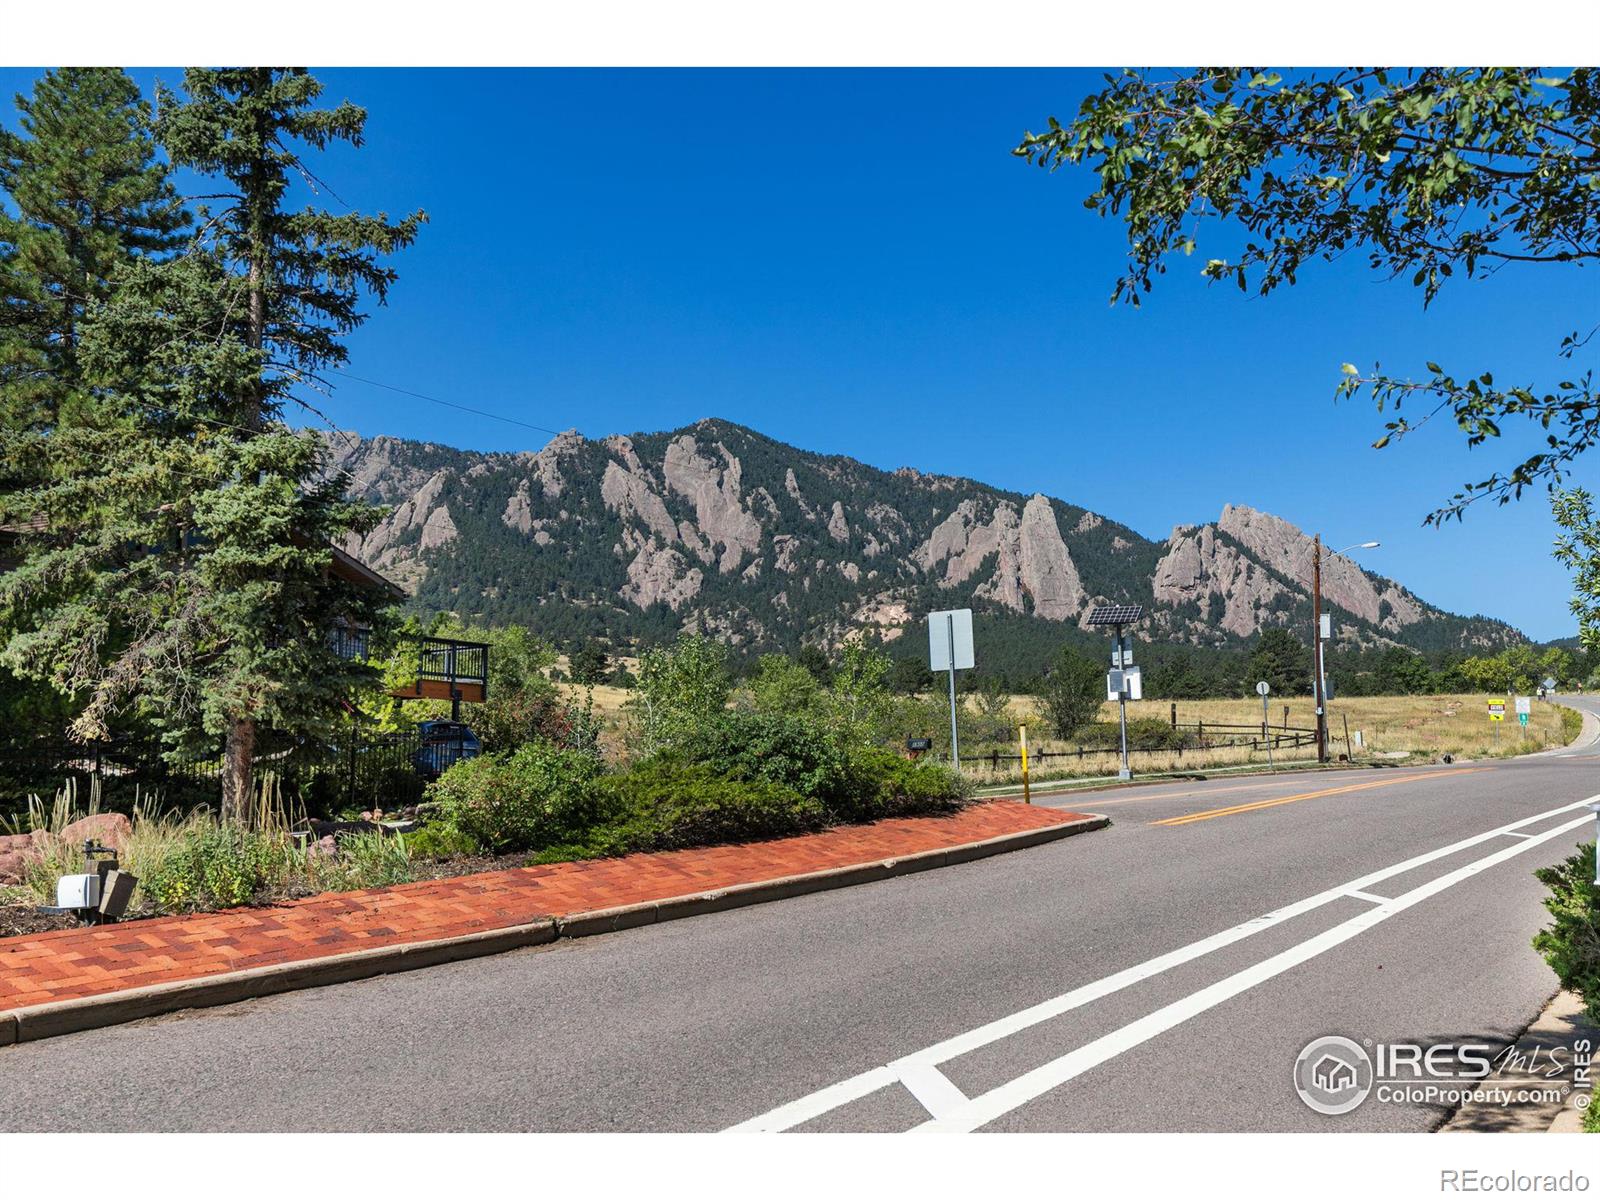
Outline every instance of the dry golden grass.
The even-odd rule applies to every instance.
[[[1348,721],[1350,755],[1356,760],[1429,761],[1446,754],[1461,758],[1507,756],[1555,747],[1565,743],[1560,707],[1535,700],[1526,730],[1517,722],[1513,703],[1507,698],[1505,720],[1496,724],[1488,720],[1488,701],[1502,699],[1483,694],[1356,698],[1329,703],[1330,754],[1336,757],[1347,753],[1345,729]],[[1181,701],[1147,700],[1128,704],[1129,720],[1171,721],[1174,703],[1179,725],[1210,724],[1259,725],[1263,714],[1259,699]],[[1268,763],[1267,752],[1242,746],[1222,746],[1179,753],[1141,753],[1131,756],[1134,773],[1152,774]],[[1037,758],[1038,753],[1074,748],[1071,743],[1031,737],[1032,777],[1036,780],[1114,775],[1120,763],[1116,752],[1095,753],[1069,759]],[[1270,698],[1268,710],[1272,726],[1313,729],[1314,713],[1310,697]],[[963,764],[982,784],[1020,782],[1020,766],[1002,762],[996,769],[976,754]],[[1314,750],[1308,747],[1275,753],[1276,764],[1314,761]],[[1019,715],[1037,715],[1040,709],[1034,696],[1016,696],[1010,708]],[[1098,714],[1101,721],[1117,721],[1117,704],[1106,703]]]

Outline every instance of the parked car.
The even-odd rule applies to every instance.
[[[481,742],[475,733],[464,723],[447,720],[430,720],[418,724],[420,746],[411,758],[417,774],[427,779],[435,779],[457,762],[476,757],[481,753]]]

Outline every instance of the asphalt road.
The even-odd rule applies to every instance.
[[[1600,792],[1600,744],[1515,761],[1191,782],[1044,799],[1115,817],[1111,829],[988,860],[865,886],[400,975],[167,1017],[0,1050],[0,1130],[720,1130],[732,1127],[899,1131],[919,1127],[1001,1130],[1430,1130],[1449,1114],[1441,1105],[1369,1103],[1341,1118],[1314,1114],[1293,1093],[1290,1069],[1304,1044],[1327,1033],[1374,1040],[1512,1041],[1556,990],[1553,976],[1528,943],[1545,918],[1532,869],[1561,860],[1594,826],[1579,802]]]

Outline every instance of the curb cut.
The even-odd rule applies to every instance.
[[[558,939],[590,936],[891,878],[1022,849],[1110,826],[1110,817],[1092,814],[1073,821],[912,855],[733,886],[719,890],[580,913],[454,937],[401,944],[130,989],[102,995],[36,1005],[0,1013],[0,1047],[143,1019],[186,1009],[217,1006],[270,995],[352,981],[551,943]]]

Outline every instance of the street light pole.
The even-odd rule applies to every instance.
[[[1321,553],[1321,542],[1319,533],[1314,540],[1313,555],[1313,647],[1314,697],[1317,761],[1321,763],[1327,762],[1327,734],[1323,674],[1322,622],[1320,573]]]

